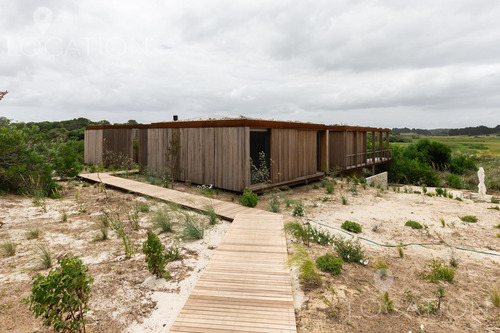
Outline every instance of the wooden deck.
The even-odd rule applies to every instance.
[[[201,211],[205,211],[208,205],[213,207],[217,215],[224,219],[231,221],[239,214],[269,215],[270,212],[243,206],[239,204],[218,200],[182,192],[140,182],[119,177],[113,176],[109,173],[96,173],[84,174],[78,176],[85,180],[99,183],[102,182],[107,186],[138,194],[152,197],[169,202],[175,203],[184,207]]]
[[[296,333],[296,325],[290,273],[286,266],[287,256],[286,239],[283,230],[283,216],[264,211],[235,204],[180,192],[114,176],[104,173],[98,174],[80,174],[81,178],[96,182],[102,182],[109,186],[175,203],[193,209],[204,210],[207,204],[213,205],[218,215],[233,222],[207,265],[169,332],[176,333],[198,332],[209,333],[255,333],[259,332],[272,333],[282,332],[289,333]]]

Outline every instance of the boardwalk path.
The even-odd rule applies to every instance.
[[[83,179],[104,183],[109,186],[179,204],[193,209],[202,210],[208,205],[213,205],[217,214],[233,222],[205,269],[169,332],[177,333],[184,332],[218,332],[222,333],[233,332],[296,332],[296,327],[290,274],[285,265],[287,258],[286,240],[282,230],[283,226],[283,216],[231,203],[211,199],[104,174],[80,174]]]

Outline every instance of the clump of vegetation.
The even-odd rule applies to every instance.
[[[318,257],[316,260],[316,266],[322,271],[331,273],[332,275],[336,275],[340,274],[343,263],[342,259],[338,258],[336,258],[332,255],[326,254],[326,255]]]
[[[39,238],[41,232],[40,229],[36,228],[35,228],[28,230],[26,233],[26,237],[28,240],[35,239]]]
[[[497,307],[500,307],[500,291],[498,285],[493,285],[489,293],[490,295],[490,299],[493,305]]]
[[[216,214],[214,206],[210,204],[211,205],[206,205],[204,211],[204,215],[206,215],[209,219],[209,225],[216,225],[219,219],[218,215]]]
[[[137,204],[136,204],[132,207],[131,207],[127,213],[128,220],[130,224],[132,229],[137,231],[140,227],[139,222],[139,208]]]
[[[388,292],[386,292],[381,296],[380,301],[381,309],[383,313],[387,314],[393,311],[394,310],[394,306],[393,302],[390,298]]]
[[[400,258],[404,258],[404,252],[403,247],[400,243],[397,247],[398,254]]]
[[[46,246],[42,245],[38,245],[39,253],[40,264],[42,269],[47,269],[52,267],[52,256],[49,249]]]
[[[305,216],[305,211],[302,202],[298,202],[293,206],[292,216],[297,217],[301,217]]]
[[[137,207],[139,211],[139,212],[144,213],[146,213],[150,211],[150,206],[146,203],[144,203],[140,202],[142,203],[137,203]]]
[[[77,256],[68,256],[58,260],[59,266],[53,269],[45,276],[39,274],[33,277],[32,294],[27,298],[24,301],[36,318],[41,317],[43,321],[44,326],[53,326],[54,331],[85,332],[85,314],[88,309],[88,302],[91,290],[90,286],[93,282],[93,278],[88,275],[88,269]]]
[[[168,248],[166,250],[165,258],[169,261],[174,261],[180,258],[180,250],[177,244],[173,244]]]
[[[162,206],[162,207],[156,210],[151,218],[151,220],[153,224],[156,228],[160,229],[160,233],[166,233],[173,232],[173,220],[171,214],[172,214],[172,210],[170,207],[166,206]]]
[[[460,217],[461,221],[471,223],[476,223],[478,220],[476,216],[468,215]]]
[[[239,201],[243,206],[251,207],[255,207],[256,206],[258,202],[258,195],[252,192],[248,189],[244,189],[244,191],[242,195],[240,196]]]
[[[498,210],[496,211],[500,210],[500,207],[498,206],[491,206],[489,207],[487,208],[489,209],[494,210]]]
[[[292,206],[294,202],[291,198],[287,197],[285,198],[284,199],[284,203],[286,208],[291,208],[291,206]]]
[[[430,265],[431,270],[428,274],[424,275],[425,278],[434,283],[441,281],[449,282],[453,282],[454,277],[455,273],[455,268],[436,259],[435,258]]]
[[[327,193],[329,194],[333,194],[335,189],[333,183],[329,182],[328,182],[325,187]]]
[[[118,215],[117,213],[115,217],[110,221],[110,225],[111,229],[115,231],[120,239],[122,240],[122,245],[125,251],[125,257],[128,258],[132,257],[136,252],[137,251],[137,247],[127,234],[125,231],[123,224],[121,220]]]
[[[341,228],[345,230],[350,231],[354,233],[360,233],[362,232],[362,228],[361,225],[355,222],[350,221],[346,220],[346,221],[342,223]]]
[[[185,222],[184,220],[182,235],[187,239],[201,239],[204,237],[205,229],[205,225],[203,221],[199,221],[190,215],[189,214],[185,214]]]
[[[307,231],[308,237],[311,241],[321,245],[325,245],[332,244],[333,238],[331,234],[327,232],[313,227],[309,224],[307,224]]]
[[[148,265],[148,270],[158,278],[166,277],[164,276],[166,275],[165,266],[169,263],[164,253],[165,248],[156,234],[152,231],[148,231],[147,238],[144,242],[142,247],[142,251],[145,255],[145,260]]]
[[[341,196],[342,205],[347,205],[348,203],[347,197],[343,194]]]
[[[342,236],[337,236],[332,239],[334,249],[344,262],[355,262],[360,263],[366,265],[367,261],[365,257],[364,251],[360,242],[358,238],[350,239],[346,238]]]
[[[270,176],[270,172],[269,167],[266,156],[264,150],[259,153],[259,166],[255,165],[251,157],[250,160],[250,166],[251,184],[267,183],[271,183]]]
[[[4,253],[4,255],[9,256],[13,256],[15,255],[17,246],[13,241],[9,240],[10,241],[6,241],[1,244],[0,245]]]
[[[281,211],[280,205],[281,203],[278,196],[273,195],[270,201],[269,202],[270,211],[277,213]]]
[[[455,174],[451,173],[447,176],[447,181],[449,186],[453,188],[459,189],[463,188],[463,184],[459,176]]]
[[[405,226],[408,226],[412,228],[413,229],[421,229],[424,227],[421,224],[415,221],[410,220],[405,223]]]
[[[289,234],[293,237],[298,241],[302,242],[304,245],[309,246],[310,239],[309,230],[309,224],[305,224],[301,222],[296,221],[294,222],[288,222],[284,227],[284,231]]]
[[[500,199],[499,199],[492,197],[491,199],[491,203],[495,204],[499,204],[500,203]]]
[[[308,257],[308,254],[304,247],[299,245],[293,245],[294,252],[293,256],[289,259],[288,264],[291,268],[293,266],[298,267],[299,271],[299,279],[304,283],[308,285],[313,287],[320,286],[322,283],[321,277],[316,266],[316,263]]]

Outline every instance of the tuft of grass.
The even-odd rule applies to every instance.
[[[377,258],[374,263],[375,267],[378,269],[382,269],[387,270],[388,268],[388,266],[384,259]]]
[[[203,221],[197,221],[197,219],[192,216],[188,214],[185,214],[185,220],[183,225],[183,229],[182,233],[185,238],[190,239],[201,239],[204,237],[205,229],[205,225]]]
[[[468,215],[460,217],[461,221],[471,223],[476,223],[478,220],[476,216]]]
[[[153,226],[159,229],[160,229],[160,233],[166,233],[173,232],[173,220],[171,215],[172,213],[172,209],[167,206],[164,206],[155,211],[151,219]]]
[[[490,206],[492,207],[488,207],[488,209],[494,210],[498,210],[496,211],[500,210],[500,207],[498,206]]]
[[[49,249],[45,246],[41,244],[38,245],[39,254],[39,258],[41,269],[46,269],[51,268],[53,263],[51,254]]]
[[[405,226],[408,226],[412,228],[413,229],[421,229],[424,227],[421,224],[415,221],[410,220],[405,223]]]
[[[342,206],[343,205],[348,205],[348,201],[346,196],[345,195],[341,195]]]
[[[400,243],[397,247],[397,250],[400,258],[404,258],[404,252],[403,247]]]
[[[4,255],[9,256],[14,256],[16,252],[17,245],[11,240],[7,241],[6,241],[0,244],[0,246],[2,249],[4,253]]]
[[[206,215],[208,217],[209,221],[209,225],[213,225],[212,226],[217,224],[219,219],[218,215],[216,214],[214,206],[211,204],[207,205],[206,205],[204,209],[204,215]]]
[[[491,203],[495,204],[499,204],[500,203],[500,199],[499,199],[492,197],[491,199]]]
[[[327,183],[325,188],[327,193],[329,194],[333,194],[335,189],[333,184],[330,182]]]
[[[493,285],[489,292],[490,295],[490,299],[494,306],[499,307],[500,307],[500,291],[498,285]]]
[[[284,227],[284,231],[289,234],[293,237],[298,241],[302,242],[304,245],[309,246],[310,239],[309,230],[308,232],[309,226],[297,221],[293,222],[288,222]]]
[[[280,198],[276,196],[274,194],[269,202],[269,210],[272,212],[277,213],[281,211],[280,205],[281,203],[279,199]]]
[[[394,306],[393,302],[390,298],[388,292],[386,292],[381,296],[380,301],[381,308],[383,313],[387,314],[393,311],[394,310]]]
[[[346,220],[346,221],[342,223],[341,228],[345,230],[350,231],[354,233],[360,233],[362,232],[362,228],[361,225],[355,222],[350,221]]]
[[[431,271],[424,277],[431,282],[436,283],[440,281],[453,282],[454,277],[455,273],[455,268],[440,261],[435,258],[430,265]]]
[[[299,271],[299,278],[305,283],[312,286],[320,286],[322,283],[321,277],[319,273],[315,262],[309,258],[307,252],[303,246],[297,244],[293,246],[294,254],[289,258],[288,263],[289,267],[298,267]]]
[[[441,217],[440,220],[442,227],[444,228],[446,225],[444,218]]]
[[[40,235],[41,232],[40,229],[36,228],[32,229],[31,229],[26,232],[26,238],[29,240],[34,239],[38,239]]]
[[[150,211],[150,206],[146,203],[138,203],[137,205],[138,211],[142,213],[146,213]]]

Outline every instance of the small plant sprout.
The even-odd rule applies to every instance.
[[[67,222],[68,220],[68,216],[66,211],[64,210],[62,210],[61,213],[61,222]]]
[[[385,292],[381,297],[380,302],[381,308],[383,313],[387,314],[393,311],[394,309],[393,301],[391,300],[390,299],[388,292]]]
[[[444,218],[441,217],[440,220],[442,228],[445,228],[446,226],[446,224]]]
[[[348,204],[347,195],[346,197],[343,193],[341,196],[342,205],[348,205]]]
[[[404,258],[404,250],[402,244],[399,244],[397,247],[398,254],[400,258]]]

